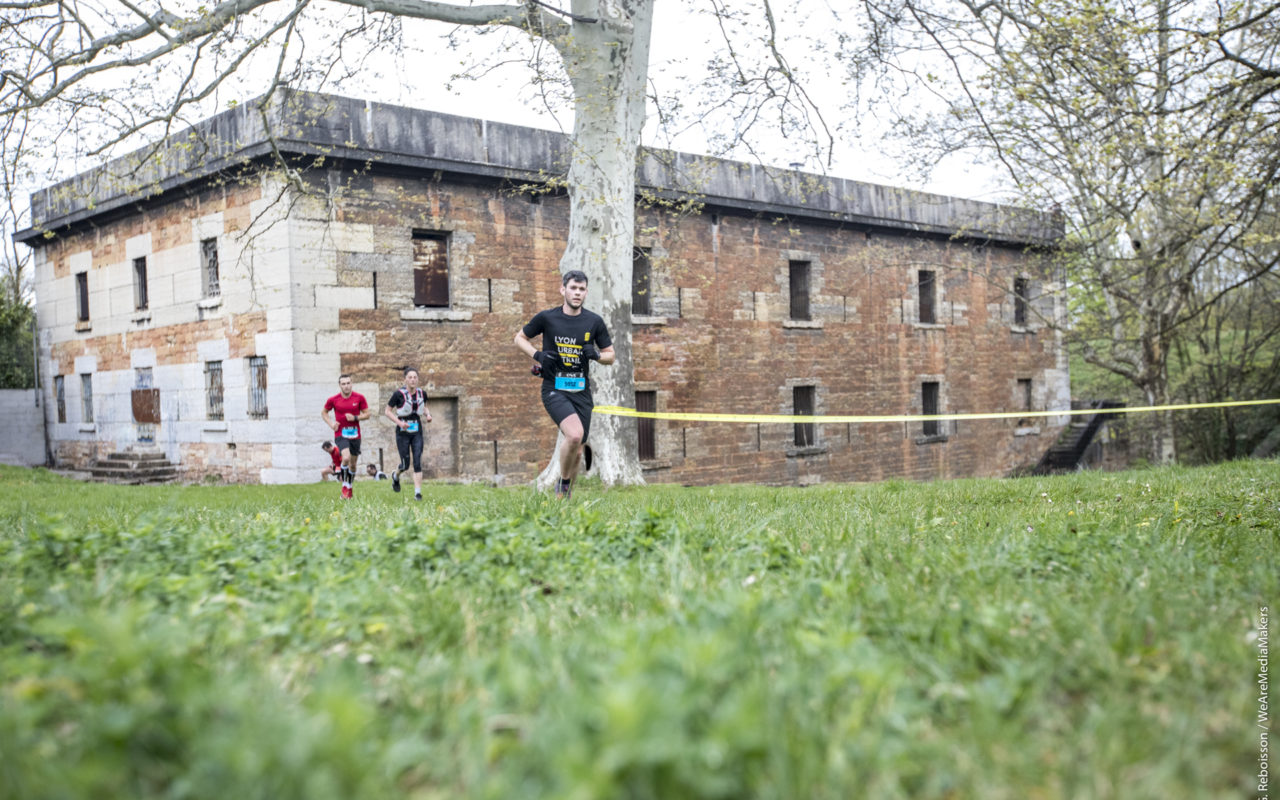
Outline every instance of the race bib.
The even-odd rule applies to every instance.
[[[586,379],[582,376],[572,376],[562,375],[556,377],[554,384],[556,390],[567,392],[579,392],[585,390],[586,386]]]
[[[410,433],[414,433],[418,432],[420,428],[419,421],[415,420],[407,420],[405,431]]]
[[[359,428],[355,426],[347,426],[340,429],[340,437],[347,439],[358,439],[360,435]]]

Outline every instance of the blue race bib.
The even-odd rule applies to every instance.
[[[414,433],[418,432],[420,428],[419,421],[415,420],[409,420],[406,424],[405,432]]]
[[[348,426],[340,428],[340,437],[347,439],[359,439],[359,428],[355,426]]]
[[[566,392],[579,392],[584,390],[586,386],[586,381],[585,377],[556,376],[555,381],[555,389]]]

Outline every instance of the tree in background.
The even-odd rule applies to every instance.
[[[560,270],[582,269],[592,280],[591,307],[601,313],[613,333],[619,358],[614,368],[598,371],[594,382],[598,402],[629,405],[633,396],[630,311],[636,159],[645,118],[654,0],[570,0],[565,9],[541,0],[480,5],[420,0],[234,0],[174,10],[159,2],[28,0],[0,7],[4,77],[0,84],[0,132],[7,177],[33,159],[62,157],[74,171],[96,165],[121,148],[154,141],[208,115],[225,87],[241,87],[239,97],[263,95],[263,112],[278,88],[319,89],[371,84],[380,60],[410,44],[409,21],[426,20],[487,32],[514,31],[525,44],[530,78],[551,98],[561,88],[573,111],[572,152],[565,177],[570,201],[570,231]],[[813,123],[816,112],[779,51],[771,3],[736,12],[717,0],[708,7],[720,22],[726,44],[707,75],[727,86],[717,106],[730,114],[734,141],[740,141],[769,113],[791,134]],[[620,417],[601,417],[593,427],[596,471],[607,484],[641,482],[633,427]],[[734,39],[745,13],[756,21],[753,44]],[[307,191],[291,164],[279,164],[296,190]],[[412,80],[404,64],[397,63],[385,80]],[[554,457],[541,482],[549,483],[558,468]]]
[[[1261,383],[1219,382],[1217,390],[1196,384],[1208,372],[1187,368],[1177,382],[1172,377],[1174,353],[1198,351],[1195,363],[1223,365],[1251,358],[1242,375],[1265,363],[1276,320],[1261,339],[1210,335],[1220,325],[1256,325],[1262,317],[1239,311],[1277,271],[1280,216],[1275,215],[1280,148],[1279,18],[1276,5],[1052,0],[1014,0],[978,3],[967,0],[891,0],[866,4],[873,23],[866,50],[888,83],[930,88],[939,102],[896,105],[898,129],[925,165],[954,151],[973,150],[1004,169],[1018,202],[1062,210],[1067,229],[1063,266],[1070,311],[1061,332],[1083,359],[1124,379],[1147,405],[1161,405],[1191,396],[1260,389]],[[1146,455],[1157,464],[1176,458],[1174,416],[1161,412],[1147,430]],[[866,58],[849,59],[859,75],[869,67]]]

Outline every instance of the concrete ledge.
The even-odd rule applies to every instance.
[[[781,322],[784,329],[817,330],[822,330],[825,326],[823,320],[798,320],[786,319]]]
[[[466,311],[456,311],[448,309],[415,308],[400,310],[400,319],[407,321],[445,322],[468,322],[472,320],[473,316],[472,312]]]
[[[669,322],[669,317],[648,315],[638,315],[632,314],[632,321],[633,325],[667,325]]]
[[[785,453],[788,458],[800,458],[811,457],[825,454],[830,452],[830,446],[826,444],[821,444],[813,446],[787,449]]]

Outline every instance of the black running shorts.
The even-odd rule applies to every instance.
[[[590,394],[586,392],[565,392],[556,390],[550,381],[544,381],[541,394],[544,407],[557,426],[571,414],[576,414],[580,417],[583,428],[583,441],[585,442],[589,434],[592,412],[594,404]]]
[[[340,451],[349,449],[353,456],[359,456],[361,452],[361,439],[347,439],[340,436],[335,436],[335,445]]]

